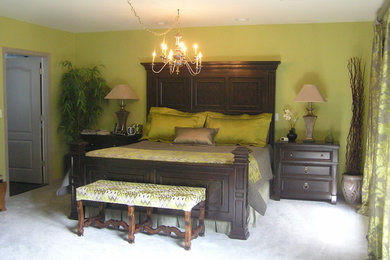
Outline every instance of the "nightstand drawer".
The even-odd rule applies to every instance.
[[[331,182],[325,181],[306,180],[294,179],[282,179],[282,184],[281,191],[283,195],[284,191],[286,193],[312,193],[316,192],[329,193],[331,189]]]
[[[289,150],[283,150],[282,155],[282,160],[309,160],[326,161],[330,161],[331,159],[331,152],[329,151],[309,151]]]
[[[283,164],[282,167],[282,175],[298,174],[307,175],[314,175],[329,176],[331,175],[332,167],[329,165],[322,166],[303,164],[294,164],[296,165],[288,164]]]

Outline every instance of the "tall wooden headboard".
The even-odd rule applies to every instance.
[[[182,111],[191,112],[211,111],[220,112],[227,114],[240,114],[244,113],[253,114],[263,113],[265,112],[274,114],[275,110],[275,76],[276,70],[280,62],[278,61],[228,61],[226,62],[203,62],[202,72],[196,76],[191,76],[185,67],[181,69],[179,74],[169,74],[168,69],[164,69],[161,73],[157,74],[153,73],[151,69],[151,63],[142,63],[147,72],[147,112],[152,106],[174,108]],[[273,143],[274,137],[274,124],[273,119],[270,128],[270,143]],[[158,69],[163,65],[160,63],[156,63],[154,68]]]

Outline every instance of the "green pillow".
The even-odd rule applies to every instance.
[[[266,146],[267,142],[268,132],[270,123],[273,115],[268,113],[264,113],[256,116],[258,118],[243,119],[236,115],[234,119],[228,118],[214,118],[208,115],[206,122],[206,128],[220,128],[215,138],[215,142],[218,144],[229,144],[233,145],[237,144],[246,145],[251,145],[263,147]]]
[[[145,124],[143,130],[143,135],[141,139],[144,140],[150,140],[149,135],[150,128],[152,119],[155,114],[177,115],[186,116],[193,116],[195,115],[199,117],[199,121],[197,127],[203,127],[207,116],[206,112],[195,113],[183,112],[175,109],[164,107],[151,107]]]
[[[151,120],[149,133],[148,134],[148,139],[154,141],[164,141],[169,142],[173,141],[175,134],[175,127],[187,127],[189,128],[202,127],[203,123],[202,118],[196,115],[188,116],[190,115],[178,115],[158,114],[154,114]]]
[[[264,113],[252,115],[247,114],[233,115],[227,115],[222,113],[216,112],[207,111],[206,113],[208,117],[216,118],[231,119],[249,119],[262,118],[267,117],[271,115],[270,113]]]

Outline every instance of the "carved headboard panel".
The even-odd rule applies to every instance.
[[[167,69],[158,74],[153,73],[151,69],[151,63],[142,63],[147,72],[147,112],[153,106],[173,108],[188,112],[214,111],[229,114],[240,114],[245,113],[252,114],[256,114],[265,112],[274,114],[275,110],[275,76],[276,70],[280,62],[276,61],[230,61],[226,62],[203,62],[202,72],[196,76],[191,76],[188,72],[186,68],[183,68],[178,75],[169,73]],[[270,142],[273,143],[274,135],[274,123],[272,120],[270,131]],[[157,69],[161,67],[161,63],[154,64]]]

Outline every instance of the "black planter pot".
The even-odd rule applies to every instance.
[[[294,143],[297,137],[297,133],[296,135],[295,130],[293,127],[291,130],[290,128],[288,135],[287,133],[287,137],[290,143]]]

